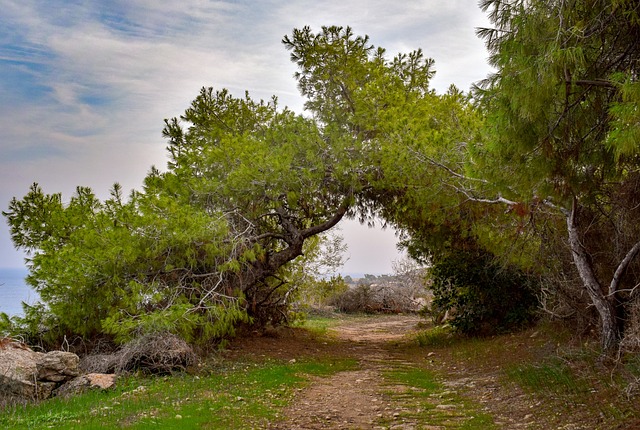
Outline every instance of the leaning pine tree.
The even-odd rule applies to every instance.
[[[455,140],[442,137],[460,130],[460,115],[469,104],[456,92],[440,97],[428,88],[433,63],[418,51],[386,59],[385,51],[370,44],[367,37],[355,36],[349,28],[325,27],[316,35],[308,28],[297,30],[283,41],[300,71],[296,76],[310,116],[297,115],[273,101],[262,102],[205,87],[181,117],[165,121],[164,134],[168,142],[169,162],[166,172],[152,168],[141,189],[126,197],[116,185],[109,200],[99,201],[89,188],[80,188],[67,205],[59,194],[47,194],[36,184],[23,199],[13,199],[5,213],[15,245],[29,252],[29,284],[39,292],[43,304],[25,309],[25,317],[3,322],[54,343],[76,335],[88,338],[108,336],[119,342],[154,331],[174,332],[189,340],[206,342],[229,335],[240,322],[282,323],[295,292],[289,281],[289,265],[315,243],[311,238],[332,228],[344,217],[375,215],[407,187],[397,172],[412,172],[413,159],[407,156],[405,149],[419,150],[429,144],[452,144]]]

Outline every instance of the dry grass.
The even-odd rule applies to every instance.
[[[493,414],[497,422],[507,428],[548,429],[620,429],[635,428],[640,419],[640,392],[632,390],[640,374],[640,360],[630,356],[615,362],[602,360],[596,340],[576,338],[561,325],[542,324],[537,327],[519,333],[480,339],[468,338],[453,335],[447,330],[429,329],[417,337],[422,346],[410,348],[404,353],[414,355],[419,348],[430,354],[430,366],[443,376],[448,384],[465,392],[467,396],[480,402]],[[639,362],[637,368],[632,365],[635,361]]]
[[[192,348],[182,339],[174,335],[166,333],[159,333],[143,336],[136,339],[123,346],[123,348],[118,352],[119,358],[116,368],[116,372],[142,370],[157,374],[166,374],[176,371],[183,371],[197,362],[197,358]]]

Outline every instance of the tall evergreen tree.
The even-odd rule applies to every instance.
[[[582,285],[599,315],[603,350],[614,351],[623,334],[624,317],[635,294],[638,272],[637,256],[640,251],[640,195],[636,188],[640,178],[640,111],[640,3],[634,0],[485,0],[481,4],[488,13],[495,28],[479,30],[491,54],[490,61],[497,71],[484,82],[478,92],[487,114],[488,129],[491,133],[488,144],[475,152],[487,158],[485,175],[501,186],[502,195],[527,203],[531,209],[553,209],[565,218],[566,239]]]

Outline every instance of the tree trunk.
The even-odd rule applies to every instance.
[[[596,308],[599,315],[601,328],[601,344],[604,354],[614,353],[617,348],[620,340],[620,331],[616,321],[616,313],[612,301],[609,300],[602,286],[596,277],[591,263],[583,246],[580,240],[579,229],[576,223],[576,213],[577,205],[575,199],[571,211],[567,217],[567,224],[570,248],[572,253],[573,259],[583,284],[589,295],[592,302]]]
[[[345,215],[350,207],[351,196],[347,196],[332,216],[324,221],[301,230],[297,228],[283,209],[277,210],[280,215],[279,221],[283,231],[280,235],[287,246],[277,252],[267,255],[264,259],[258,260],[247,266],[240,275],[236,278],[234,287],[244,292],[249,300],[249,313],[253,318],[262,311],[261,306],[270,306],[267,302],[278,287],[259,290],[260,284],[277,273],[280,268],[297,257],[303,255],[304,243],[308,238],[322,233],[334,227]],[[259,324],[267,321],[258,321]]]

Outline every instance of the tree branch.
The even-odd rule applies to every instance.
[[[456,178],[484,183],[488,183],[488,181],[480,178],[471,178],[467,176],[461,174],[455,171],[449,167],[435,160],[430,157],[424,155],[415,150],[409,150],[415,157],[415,158],[424,163],[429,163],[435,166],[439,167],[443,169]]]
[[[344,216],[348,211],[351,205],[350,204],[351,196],[346,196],[337,211],[332,217],[323,223],[315,226],[310,227],[302,231],[302,235],[305,239],[328,230],[338,224],[338,223]]]
[[[631,262],[636,256],[640,250],[640,240],[628,251],[626,255],[620,263],[617,268],[614,274],[609,287],[609,296],[610,296],[616,293],[621,279],[625,271]]]
[[[451,184],[446,184],[458,192],[462,194],[470,201],[478,203],[497,204],[505,204],[509,206],[514,206],[518,204],[518,202],[512,201],[505,198],[501,196],[499,196],[493,199],[489,199],[476,197],[470,194],[469,191],[462,189]]]
[[[609,81],[603,80],[574,80],[576,81],[567,82],[573,84],[580,86],[595,86],[602,87],[610,89],[616,89],[615,85]]]

